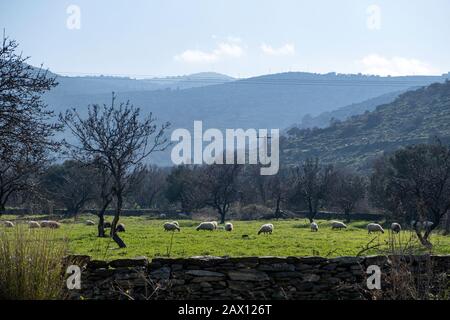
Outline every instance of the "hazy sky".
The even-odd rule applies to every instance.
[[[137,0],[130,1],[90,0],[55,1],[0,0],[0,27],[11,37],[19,41],[24,54],[32,56],[31,64],[43,63],[54,72],[77,74],[120,74],[134,76],[147,76],[178,75],[204,71],[214,71],[240,77],[288,71],[361,73],[398,75],[407,74],[440,74],[450,71],[450,0],[389,0],[377,1],[355,0],[304,1],[296,0]]]

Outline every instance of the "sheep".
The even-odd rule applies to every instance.
[[[391,230],[395,233],[399,233],[401,230],[401,225],[398,223],[395,222],[391,224]]]
[[[13,222],[9,221],[4,221],[4,223],[3,223],[5,227],[9,227],[10,228],[15,226]]]
[[[166,214],[162,213],[159,215],[160,220],[161,219],[162,219],[166,218]]]
[[[217,221],[211,221],[211,223],[213,223],[215,227],[215,229],[218,229],[218,225]]]
[[[87,226],[92,226],[97,224],[92,220],[86,220],[85,223]]]
[[[170,222],[170,223],[174,224],[179,227],[179,225],[178,221],[174,221]]]
[[[272,234],[274,228],[273,224],[264,224],[264,226],[263,224],[258,232],[258,235],[262,233],[267,234]]]
[[[29,228],[39,228],[41,227],[39,223],[40,222],[34,221],[30,221],[28,222]]]
[[[422,224],[422,225],[424,229],[428,229],[432,227],[434,224],[432,221],[424,221]]]
[[[384,233],[384,230],[381,225],[374,223],[369,223],[367,226],[368,232],[369,234],[373,232],[379,232]]]
[[[434,225],[434,223],[430,221],[426,221],[422,222],[413,220],[412,222],[411,220],[411,228],[419,230],[424,229],[426,230],[430,228]]]
[[[173,222],[166,222],[163,226],[165,231],[173,231],[177,230],[180,231],[180,229],[178,225]]]
[[[226,223],[225,226],[225,230],[231,232],[233,229],[234,228],[232,223]]]
[[[310,226],[311,227],[311,231],[318,232],[319,228],[317,223],[316,222],[312,222]]]
[[[205,230],[212,231],[216,229],[217,227],[217,223],[211,222],[203,222],[198,225],[196,229],[197,231],[201,230]]]
[[[217,230],[224,231],[225,231],[225,227],[223,226],[219,226],[218,225]]]
[[[337,221],[332,221],[331,225],[332,229],[340,229],[347,228],[347,227],[343,222]]]
[[[61,227],[61,224],[59,222],[50,220],[44,220],[43,222],[42,220],[40,224],[42,228],[49,228],[56,229]]]
[[[119,223],[116,227],[116,232],[125,232],[125,225],[123,223]]]

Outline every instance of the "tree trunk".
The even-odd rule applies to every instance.
[[[219,208],[220,222],[220,224],[224,224],[225,222],[225,218],[226,214],[223,210]]]
[[[104,202],[102,207],[99,213],[98,214],[99,219],[98,230],[98,237],[105,237],[104,222],[104,217],[106,210],[109,205],[111,201],[112,200],[106,199]]]
[[[345,210],[344,211],[346,222],[347,223],[351,222],[350,221],[350,210],[347,209]]]
[[[104,222],[104,211],[102,210],[98,215],[99,219],[98,226],[98,237],[105,237]]]
[[[277,219],[281,218],[281,209],[280,211],[281,198],[282,197],[278,196],[276,202],[275,218]]]
[[[116,242],[120,249],[121,248],[125,248],[127,246],[126,245],[123,240],[119,237],[116,230],[117,228],[118,220],[119,222],[123,201],[121,192],[120,190],[117,194],[117,206],[114,218],[112,222],[110,235],[112,239]]]

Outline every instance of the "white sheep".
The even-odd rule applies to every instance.
[[[428,229],[432,227],[434,224],[432,221],[424,221],[422,224],[422,225],[424,229]]]
[[[42,228],[46,228],[46,227],[54,229],[60,228],[61,226],[61,224],[59,222],[50,220],[44,220],[43,222],[42,220],[40,224]]]
[[[92,226],[97,224],[92,220],[86,220],[85,223],[87,226]]]
[[[30,221],[28,222],[29,228],[39,228],[41,227],[39,223],[40,222],[34,221]]]
[[[178,225],[173,223],[174,222],[166,222],[163,226],[165,231],[173,231],[177,230],[180,231],[180,229]]]
[[[4,221],[4,225],[5,227],[9,227],[10,228],[15,226],[13,222],[11,221]]]
[[[332,221],[331,224],[332,229],[340,229],[347,228],[347,227],[343,222],[337,221]]]
[[[213,223],[215,227],[215,229],[218,229],[218,225],[217,221],[211,221],[211,223]]]
[[[202,222],[196,229],[197,231],[202,230],[212,231],[216,229],[217,227],[216,223],[212,222]]]
[[[267,234],[272,234],[274,228],[273,224],[264,224],[264,226],[263,224],[258,232],[258,235],[262,233]]]
[[[426,221],[422,222],[413,220],[412,222],[411,220],[411,226],[413,229],[416,228],[419,230],[424,229],[426,230],[430,228],[434,225],[434,223],[430,221]]]
[[[173,221],[170,223],[174,224],[179,227],[179,225],[178,221]]]
[[[119,223],[116,227],[116,232],[124,232],[126,231],[125,226],[123,223]]]
[[[368,232],[369,234],[373,232],[379,232],[384,233],[384,230],[381,225],[374,223],[369,223],[367,226]]]
[[[232,231],[234,227],[233,228],[233,224],[228,222],[228,223],[225,224],[225,230],[230,232]]]
[[[318,232],[319,228],[317,223],[316,222],[312,222],[310,225],[311,231]]]
[[[395,233],[399,233],[401,230],[401,225],[398,223],[395,222],[391,224],[391,230]]]

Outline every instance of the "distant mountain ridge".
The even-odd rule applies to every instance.
[[[450,143],[450,80],[443,83],[436,83],[426,87],[403,93],[391,103],[378,106],[374,111],[350,117],[347,121],[333,123],[330,127],[321,129],[289,130],[288,135],[282,142],[282,164],[294,164],[308,157],[318,157],[325,163],[349,166],[362,170],[369,170],[372,161],[384,153],[392,151],[407,145],[429,142],[437,137],[444,143]]]
[[[128,77],[104,76],[81,76],[73,77],[56,75],[59,86],[55,88],[52,94],[61,95],[67,94],[74,95],[100,94],[111,93],[112,91],[119,92],[142,91],[167,90],[167,89],[174,90],[185,89],[225,83],[236,80],[233,78],[222,74],[211,72],[205,72],[188,75],[171,77],[165,77],[145,79],[136,79]]]
[[[63,112],[69,108],[76,108],[83,114],[89,104],[110,104],[112,90],[116,92],[118,101],[129,101],[145,113],[152,112],[160,122],[168,121],[172,122],[171,130],[178,128],[192,129],[194,120],[202,120],[205,128],[216,128],[220,129],[233,128],[278,128],[282,130],[299,121],[307,114],[316,115],[387,94],[429,84],[435,82],[443,82],[449,75],[437,76],[384,77],[375,76],[330,74],[318,74],[291,72],[230,81],[183,89],[172,87],[160,90],[149,90],[155,83],[145,84],[145,80],[123,79],[91,79],[64,77],[58,77],[59,86],[45,95],[45,101],[55,113]],[[165,154],[157,163],[171,164],[170,158]],[[200,79],[204,80],[206,76],[202,75]]]

